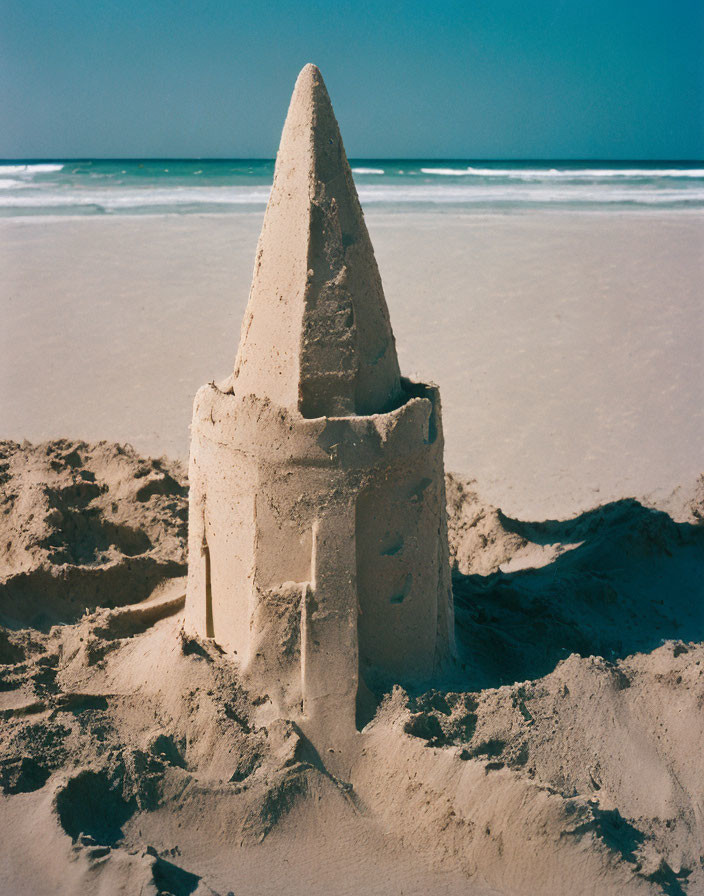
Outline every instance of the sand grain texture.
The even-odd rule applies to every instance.
[[[630,500],[598,508],[572,520],[521,524],[482,502],[473,483],[451,476],[447,483],[461,662],[441,688],[424,693],[389,692],[358,739],[347,780],[337,779],[292,722],[256,727],[256,707],[240,681],[236,666],[212,645],[182,633],[185,488],[178,465],[142,459],[127,447],[64,442],[33,446],[4,443],[2,517],[3,577],[0,589],[0,710],[4,732],[0,747],[0,866],[6,892],[15,894],[136,893],[206,894],[329,893],[402,894],[692,894],[702,892],[704,684],[701,493],[692,495],[686,522]],[[74,496],[93,474],[98,490],[82,493],[79,530],[66,502],[55,516],[56,495]],[[16,590],[20,576],[30,576],[31,588]],[[109,526],[129,526],[128,540]]]

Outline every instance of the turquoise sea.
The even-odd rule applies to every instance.
[[[458,160],[359,159],[351,162],[362,205],[393,209],[466,210],[541,208],[704,208],[704,163],[581,162],[571,161],[509,162]],[[273,176],[274,160],[241,159],[229,160],[9,160],[0,162],[0,217],[36,215],[173,214],[208,213],[262,208],[267,200]]]

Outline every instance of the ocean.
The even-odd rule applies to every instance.
[[[362,205],[386,210],[508,210],[558,208],[577,209],[679,209],[704,207],[704,168],[701,163],[583,162],[490,162],[466,160],[359,160],[351,162]],[[274,160],[190,160],[0,161],[0,217],[63,215],[103,215],[196,214],[264,208],[273,178]]]

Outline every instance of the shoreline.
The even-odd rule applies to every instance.
[[[613,207],[607,207],[602,203],[592,207],[563,204],[528,205],[500,207],[494,204],[490,206],[444,203],[430,203],[423,205],[412,203],[380,203],[371,202],[364,207],[365,220],[385,217],[394,218],[411,215],[415,218],[444,216],[451,219],[535,216],[602,216],[611,218],[615,215],[642,216],[647,218],[673,216],[691,217],[704,219],[704,208],[700,205],[684,206],[648,205],[644,203],[620,204],[614,203]],[[0,212],[0,226],[20,222],[35,222],[39,224],[51,224],[66,221],[90,221],[162,219],[231,219],[237,216],[262,218],[267,203],[243,205],[228,209],[208,211],[174,211],[116,212],[112,210],[100,213],[74,214],[24,214],[4,215]]]

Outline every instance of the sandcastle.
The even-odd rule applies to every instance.
[[[333,110],[320,71],[310,64],[298,76],[281,139],[273,185],[256,254],[253,281],[234,372],[224,383],[202,386],[194,401],[190,463],[189,570],[186,610],[186,628],[213,640],[239,663],[244,674],[260,682],[276,711],[314,726],[344,730],[355,727],[355,705],[368,686],[430,679],[453,653],[453,608],[447,542],[440,401],[437,387],[402,379],[379,273]]]

